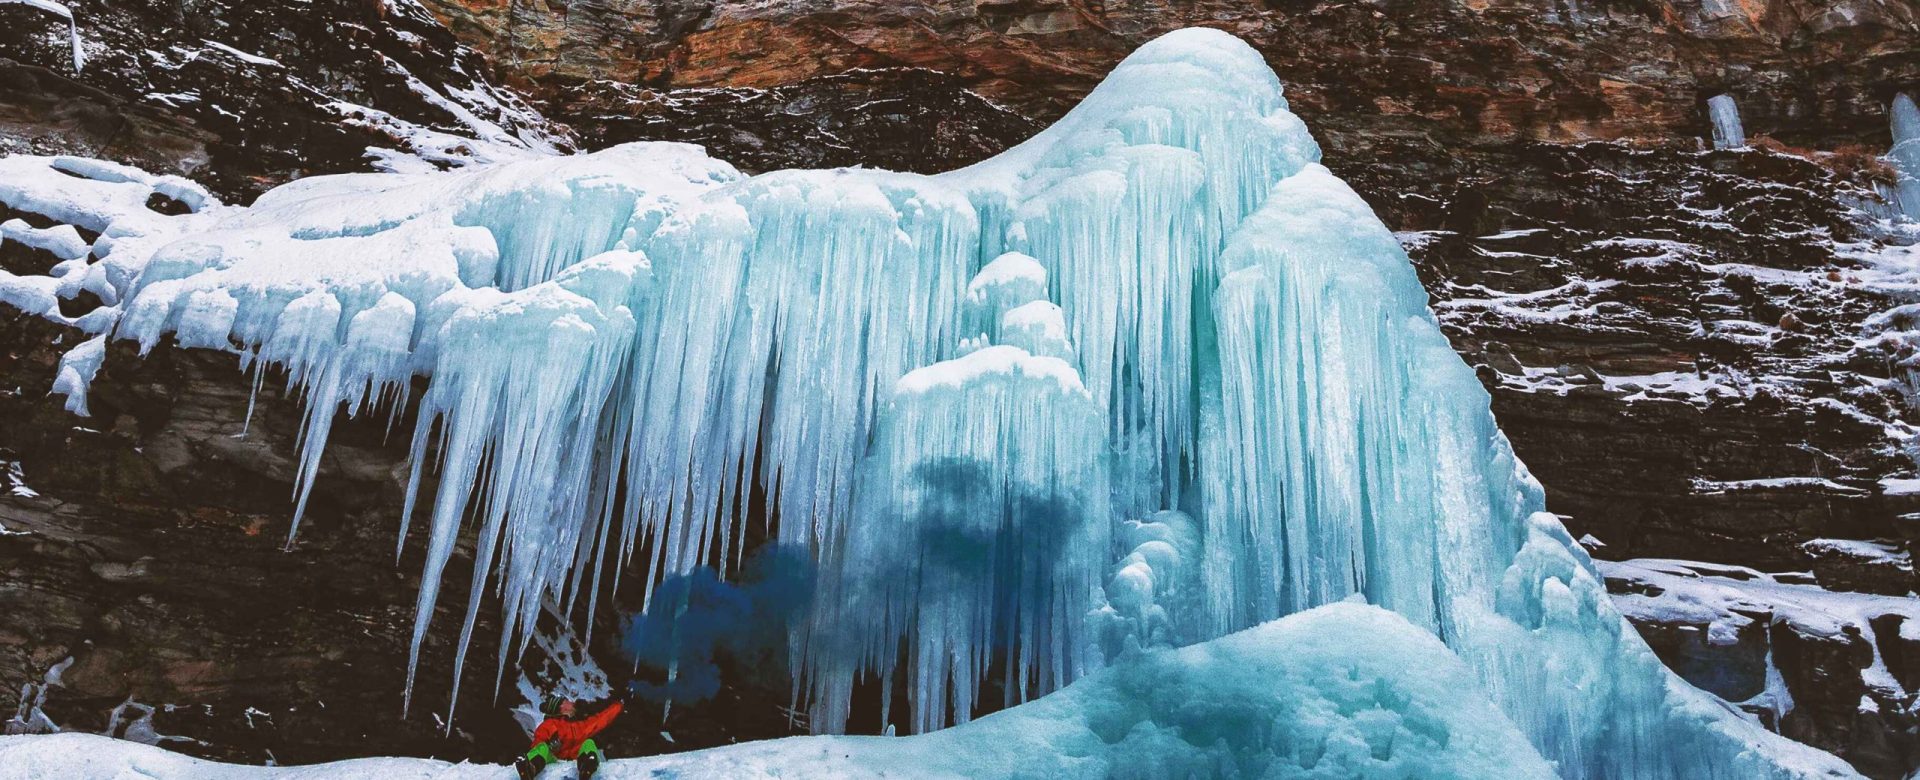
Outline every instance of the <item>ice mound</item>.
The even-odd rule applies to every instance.
[[[1356,595],[1439,637],[1466,664],[1497,708],[1565,778],[1734,778],[1852,776],[1841,761],[1770,735],[1670,675],[1611,606],[1590,560],[1566,535],[1494,423],[1487,394],[1440,333],[1405,254],[1363,201],[1317,162],[1319,150],[1258,53],[1224,32],[1186,29],[1143,46],[1056,126],[994,160],[934,178],[867,170],[785,171],[748,178],[686,146],[650,145],[438,174],[329,176],[281,187],[247,210],[210,204],[176,219],[141,212],[95,220],[105,235],[67,274],[100,272],[117,301],[87,315],[93,333],[235,350],[249,367],[277,366],[309,401],[300,496],[309,491],[334,417],[399,407],[417,375],[431,377],[414,434],[410,520],[423,469],[439,470],[415,635],[417,653],[456,540],[478,536],[461,658],[483,593],[500,594],[507,634],[496,669],[527,640],[542,602],[589,614],[613,554],[650,578],[738,561],[748,492],[758,485],[778,510],[773,541],[812,553],[820,569],[816,604],[791,637],[795,685],[819,731],[843,730],[857,680],[903,681],[909,712],[886,720],[912,732],[969,720],[991,669],[1010,704],[1062,690],[1019,712],[1101,707],[1102,687],[1150,685],[1138,672],[1096,670],[1158,647],[1192,645]],[[1208,752],[1281,718],[1271,750],[1320,721],[1285,708],[1246,713],[1202,708],[1168,712],[1180,725],[1141,732],[1140,748],[1197,740],[1175,766],[1223,771],[1240,758]],[[105,181],[44,173],[60,159],[0,159],[0,202],[71,207],[128,201]],[[1113,716],[1086,738],[1038,726],[994,740],[1062,738],[1049,761],[1096,755],[1144,722]],[[1433,736],[1408,720],[1354,723],[1328,754],[1360,759],[1376,728]],[[60,280],[7,276],[0,294],[42,314]],[[912,743],[979,748],[964,736],[1027,716],[1008,714]],[[105,353],[93,341],[61,377],[76,392]],[[1355,641],[1324,649],[1359,669],[1376,649]],[[1149,659],[1150,677],[1213,684]],[[962,759],[930,749],[913,759],[944,767]],[[823,760],[859,740],[813,744]],[[1202,657],[1236,640],[1158,659]]]

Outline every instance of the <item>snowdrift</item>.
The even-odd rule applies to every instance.
[[[747,492],[757,483],[777,508],[774,538],[818,563],[816,603],[791,633],[795,685],[817,731],[843,730],[857,679],[904,680],[909,712],[884,718],[921,738],[781,742],[714,753],[747,768],[947,767],[958,774],[1019,774],[1032,765],[1097,775],[1164,772],[1259,773],[1294,761],[1432,759],[1421,771],[1325,764],[1297,776],[1526,777],[1533,753],[1502,742],[1507,727],[1470,704],[1482,696],[1566,778],[1739,778],[1853,776],[1841,761],[1770,735],[1669,674],[1609,603],[1591,561],[1567,536],[1493,422],[1485,392],[1439,331],[1405,254],[1363,201],[1317,162],[1320,151],[1257,53],[1224,32],[1186,29],[1143,46],[1057,126],[975,168],[929,177],[864,170],[784,171],[750,178],[688,146],[653,144],[448,173],[327,176],[283,186],[244,210],[190,197],[194,213],[162,219],[137,205],[170,182],[88,160],[0,159],[0,201],[102,233],[48,277],[0,276],[0,299],[101,335],[71,355],[60,382],[78,411],[107,337],[235,351],[249,369],[278,368],[309,403],[295,529],[334,418],[404,405],[414,376],[431,377],[413,436],[415,475],[403,527],[419,509],[431,529],[416,627],[416,655],[456,539],[477,534],[477,567],[458,664],[483,593],[501,593],[508,656],[526,643],[543,602],[583,615],[624,567],[650,578],[738,561]],[[1440,647],[1407,636],[1422,657],[1391,676],[1375,665],[1393,642],[1290,643],[1263,680],[1205,660],[1294,626],[1384,619],[1345,608],[1307,612],[1355,596],[1438,638],[1474,678],[1444,685],[1461,717],[1428,731],[1386,701],[1336,706],[1338,679],[1451,679]],[[964,727],[989,668],[1004,670],[1008,713]],[[1205,706],[1116,705],[1115,688],[1155,701],[1161,686],[1212,688]],[[68,320],[57,301],[90,289],[108,305]],[[425,469],[440,473],[437,495],[417,496]],[[1477,764],[1494,743],[1507,765]],[[1292,622],[1218,639],[1290,614]],[[1274,756],[1259,770],[1239,755]]]

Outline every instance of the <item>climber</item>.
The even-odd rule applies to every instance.
[[[566,760],[576,760],[578,780],[590,780],[603,760],[603,753],[592,737],[608,727],[621,712],[625,702],[633,690],[628,688],[626,694],[599,712],[589,717],[576,718],[578,707],[577,701],[556,694],[547,696],[540,707],[546,718],[534,731],[533,744],[526,755],[516,760],[515,766],[521,780],[533,780],[547,765]]]

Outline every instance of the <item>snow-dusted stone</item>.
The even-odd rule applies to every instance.
[[[64,3],[47,0],[0,0],[0,4],[20,4],[39,9],[65,19],[69,26],[72,63],[75,71],[79,72],[84,68],[85,58],[76,20],[70,7]]]

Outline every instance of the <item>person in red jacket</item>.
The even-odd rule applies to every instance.
[[[624,700],[616,701],[596,714],[582,718],[576,717],[578,705],[574,700],[551,695],[543,704],[542,711],[548,716],[534,731],[532,748],[514,763],[522,780],[532,780],[549,765],[564,760],[576,760],[579,780],[589,780],[598,769],[604,755],[592,737],[608,727],[623,710]]]

